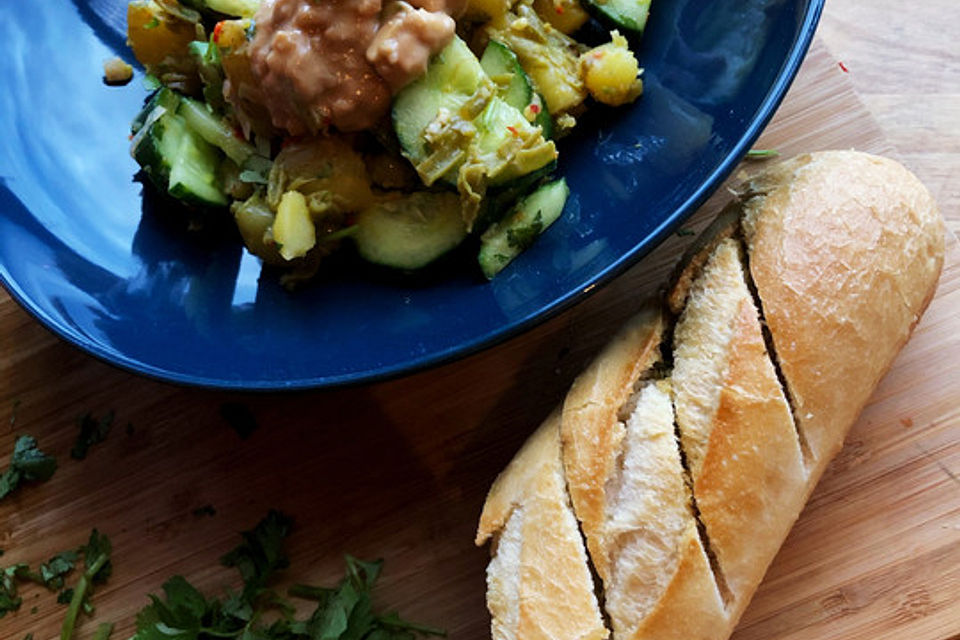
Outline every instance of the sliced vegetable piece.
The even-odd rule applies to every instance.
[[[555,144],[544,139],[541,132],[518,110],[499,98],[493,98],[475,121],[478,133],[470,150],[470,163],[483,164],[489,185],[499,185],[536,171],[554,161],[557,156]]]
[[[155,120],[165,112],[176,112],[179,105],[180,97],[177,93],[166,87],[161,87],[150,96],[145,103],[144,106],[131,123],[131,133],[135,134],[139,132],[144,125],[149,120]],[[162,109],[157,111],[158,106]]]
[[[598,15],[602,20],[606,20],[619,27],[638,34],[643,32],[648,18],[650,6],[650,0],[583,0],[588,10]]]
[[[229,16],[248,18],[252,18],[261,4],[261,0],[180,0],[185,4],[196,9],[203,11],[210,11]]]
[[[208,105],[219,112],[223,112],[227,106],[223,91],[224,75],[219,48],[211,42],[201,41],[192,41],[188,47],[188,52],[195,62],[198,74],[203,84],[203,98]]]
[[[222,158],[218,150],[192,131],[181,116],[164,110],[156,119],[144,124],[141,130],[134,139],[132,155],[151,180],[159,189],[188,204],[206,207],[222,207],[229,201],[218,184],[217,170]]]
[[[459,245],[467,237],[467,230],[462,218],[459,197],[452,192],[416,192],[400,199],[376,204],[362,211],[357,218],[353,236],[359,255],[369,262],[403,270],[415,270],[427,265]]]
[[[555,115],[569,111],[582,103],[586,96],[580,72],[578,43],[542,20],[532,8],[521,3],[503,18],[488,25],[486,31],[491,38],[503,42],[515,53],[523,69],[532,80],[535,87],[543,96],[551,114]]]
[[[569,193],[565,179],[561,178],[543,185],[518,203],[514,210],[499,222],[491,226],[481,237],[481,244],[478,261],[485,277],[491,279],[496,275],[523,251],[530,247],[543,231],[560,217]]]
[[[225,123],[223,119],[215,114],[203,103],[188,97],[182,97],[178,107],[177,113],[182,116],[192,130],[202,137],[205,141],[219,148],[238,165],[242,167],[256,153],[256,149],[252,145],[235,134],[233,129]]]
[[[515,54],[504,44],[495,40],[490,40],[480,59],[480,64],[483,70],[497,86],[497,95],[508,104],[521,111],[531,103],[534,93],[531,82],[521,66]]]
[[[316,230],[310,215],[305,196],[296,191],[287,191],[281,198],[273,225],[273,238],[279,248],[279,253],[284,259],[289,260],[304,256],[316,243]]]
[[[454,37],[450,44],[434,57],[424,75],[401,90],[395,97],[392,110],[392,117],[396,133],[404,153],[416,166],[424,161],[432,152],[424,135],[426,130],[444,110],[454,125],[471,120],[475,113],[460,113],[482,87],[489,82],[477,58],[460,38]]]

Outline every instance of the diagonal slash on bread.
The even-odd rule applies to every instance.
[[[494,537],[494,555],[488,570],[488,597],[495,638],[515,640],[606,637],[593,605],[575,614],[569,603],[595,603],[587,562],[596,570],[603,607],[614,639],[722,640],[728,637],[831,457],[931,300],[942,264],[943,230],[934,200],[914,176],[894,161],[851,151],[799,155],[749,180],[685,257],[661,306],[650,305],[628,323],[574,383],[558,416],[554,414],[495,483],[486,503],[477,542]],[[527,522],[536,508],[538,525]],[[549,511],[556,524],[544,526]]]

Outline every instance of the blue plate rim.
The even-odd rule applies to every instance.
[[[642,241],[581,286],[520,320],[462,343],[416,358],[366,371],[288,380],[229,380],[167,371],[104,348],[97,342],[69,329],[52,318],[26,296],[9,275],[6,268],[0,263],[0,284],[17,303],[51,333],[108,365],[161,382],[210,390],[259,392],[333,389],[385,381],[416,373],[466,358],[505,342],[555,317],[576,304],[584,301],[636,263],[661,243],[697,210],[733,171],[772,119],[794,81],[812,43],[826,0],[811,0],[796,39],[778,75],[743,135],[735,146],[693,194]]]

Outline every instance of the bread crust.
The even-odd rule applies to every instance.
[[[658,304],[647,305],[623,327],[602,352],[574,382],[563,403],[561,433],[564,469],[572,504],[585,536],[595,569],[602,580],[607,581],[611,574],[602,539],[607,500],[606,484],[614,473],[625,432],[620,413],[634,392],[638,380],[660,360],[660,349],[664,328],[664,318]]]
[[[495,640],[604,640],[609,634],[604,625],[595,593],[586,553],[566,492],[560,455],[560,413],[557,409],[528,440],[519,453],[494,482],[483,509],[476,539],[478,545],[495,535],[496,554],[504,554],[508,561],[498,564],[496,555],[488,568],[488,605],[492,619],[492,634]],[[508,544],[519,544],[519,549],[501,549]]]
[[[587,557],[567,565],[555,553],[570,540],[548,526],[530,527],[527,518],[536,511],[539,523],[570,517],[570,507],[553,512],[564,474],[573,508],[586,537],[589,554],[605,588],[616,640],[722,640],[728,637],[830,459],[933,296],[943,259],[943,224],[932,197],[913,175],[893,160],[847,151],[809,154],[775,165],[737,189],[738,201],[727,208],[688,253],[664,299],[667,307],[681,316],[674,335],[671,378],[654,383],[672,397],[693,502],[677,510],[680,465],[666,464],[663,447],[639,439],[629,416],[653,420],[662,436],[669,420],[660,409],[647,414],[648,373],[658,365],[669,320],[658,306],[648,307],[630,321],[574,383],[557,415],[529,442],[493,485],[476,541],[506,530],[547,549],[523,562],[576,574]],[[516,613],[488,591],[503,618],[539,620],[558,608],[559,599],[583,590],[582,579],[557,590],[543,578],[518,585]],[[538,627],[517,622],[514,640],[574,638],[584,619],[564,610],[570,626]],[[661,536],[647,534],[664,512],[649,508],[650,496],[658,492],[684,524]],[[632,468],[669,476],[630,480],[629,446],[644,446],[647,461]],[[647,545],[672,549],[671,553],[641,558]],[[641,616],[631,620],[623,603],[640,602]],[[659,558],[664,576],[653,581],[646,577]],[[510,527],[519,507],[522,515],[522,531]],[[651,523],[636,519],[646,509]]]
[[[800,156],[779,164],[744,184],[738,191],[743,202],[742,228],[749,255],[749,268],[799,425],[820,471],[841,447],[845,435],[916,324],[933,295],[943,262],[943,224],[934,199],[918,179],[901,165],[889,159],[852,151],[832,151]]]

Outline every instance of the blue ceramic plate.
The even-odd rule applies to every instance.
[[[391,277],[344,260],[326,276],[299,293],[286,293],[234,239],[189,238],[165,221],[163,208],[144,198],[128,148],[129,122],[147,94],[138,78],[122,89],[102,85],[102,60],[117,55],[132,59],[124,44],[124,0],[45,0],[6,4],[0,30],[0,277],[11,295],[55,333],[92,354],[126,369],[174,382],[234,389],[308,388],[362,382],[397,375],[469,354],[527,329],[582,298],[585,291],[616,276],[667,236],[720,184],[762,131],[793,79],[814,32],[824,0],[654,0],[650,23],[639,50],[646,88],[644,98],[626,109],[593,111],[561,145],[560,169],[573,191],[564,216],[528,251],[488,284],[467,263],[451,260],[441,271],[416,280]]]

